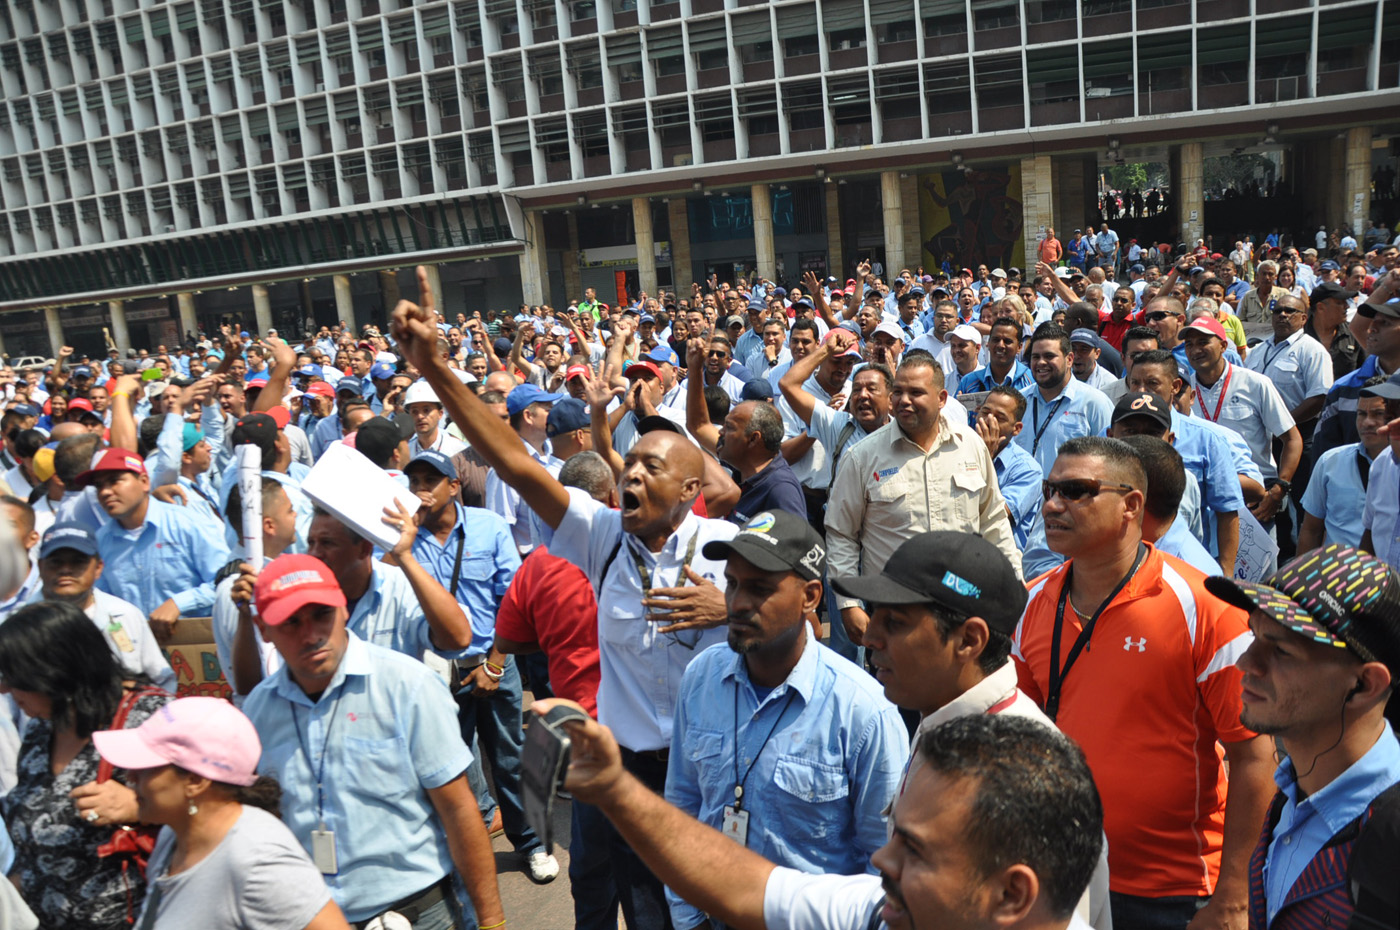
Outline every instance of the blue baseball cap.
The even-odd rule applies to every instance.
[[[507,398],[507,410],[509,415],[514,416],[534,404],[539,403],[553,404],[563,399],[565,395],[561,393],[547,393],[537,386],[532,384],[521,384],[512,389]]]
[[[183,427],[182,444],[182,450],[187,453],[197,446],[204,438],[204,434],[198,427],[191,423],[185,423]]]
[[[674,366],[679,366],[679,359],[676,352],[668,347],[663,345],[659,345],[641,357],[658,364],[663,363],[668,363]]]
[[[1328,260],[1319,264],[1318,269],[1320,271],[1342,271],[1341,267],[1336,261]]]
[[[590,416],[583,402],[575,398],[569,397],[555,403],[548,416],[546,424],[546,436],[552,438],[561,434],[589,428],[591,423]]]
[[[759,401],[772,399],[774,395],[771,384],[764,378],[756,378],[745,383],[741,391],[741,401]]]
[[[640,322],[643,323],[650,322],[655,323],[655,318],[653,314],[647,313],[642,313],[640,318]]]
[[[351,376],[344,376],[335,384],[335,391],[337,394],[343,391],[348,391],[358,395],[362,393],[363,386],[358,378]]]
[[[795,310],[800,308],[815,309],[812,301],[805,297],[802,297],[792,302],[791,307]]]
[[[73,377],[92,377],[92,369],[88,366],[79,366],[73,369],[72,374]]]
[[[785,297],[787,293],[786,289],[782,287],[775,287],[771,292],[771,296],[781,297]]]
[[[259,372],[248,376],[245,383],[245,387],[250,387],[255,385],[260,386],[265,386],[269,380],[269,375],[265,372]]]
[[[98,547],[95,535],[90,528],[80,522],[66,522],[53,525],[43,536],[39,556],[42,559],[61,549],[72,549],[90,557],[98,554]]]
[[[37,417],[41,416],[42,412],[40,408],[32,404],[18,404],[12,409],[22,415],[26,416]]]
[[[382,362],[372,365],[370,372],[370,378],[374,380],[390,380],[396,373],[393,366]]]
[[[320,365],[309,364],[297,370],[295,374],[306,377],[314,377],[318,378],[323,377],[323,372]]]
[[[441,452],[433,450],[426,450],[413,457],[404,469],[405,473],[421,463],[431,468],[449,479],[459,479],[459,475],[450,458]]]

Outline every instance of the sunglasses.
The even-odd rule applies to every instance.
[[[1157,311],[1147,314],[1146,319],[1147,322],[1159,322],[1170,316],[1175,316],[1175,314],[1163,311]]]
[[[1302,313],[1307,312],[1300,308],[1292,308],[1285,306],[1275,306],[1272,310],[1273,315],[1281,315],[1279,314],[1289,315],[1297,313]]]
[[[1081,479],[1068,479],[1057,481],[1042,481],[1042,490],[1044,499],[1047,503],[1057,494],[1069,502],[1078,502],[1107,491],[1126,493],[1137,490],[1128,484],[1106,485],[1098,479],[1085,478]]]
[[[730,354],[725,351],[708,351],[707,356],[713,358],[727,358]]]

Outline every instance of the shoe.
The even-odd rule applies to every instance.
[[[558,876],[560,869],[558,862],[555,857],[541,850],[536,850],[528,855],[527,862],[529,873],[532,880],[539,884],[544,884],[552,881]]]
[[[504,833],[503,821],[501,811],[497,808],[488,827],[488,835],[493,838]]]

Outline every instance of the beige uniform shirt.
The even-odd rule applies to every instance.
[[[960,405],[954,404],[951,418],[946,407],[940,415],[937,436],[932,449],[927,453],[905,436],[894,419],[851,448],[843,457],[829,497],[826,521],[830,576],[849,576],[880,571],[900,544],[920,533],[941,530],[979,534],[1002,550],[1020,575],[1020,554],[1015,546],[1005,504],[997,482],[992,459],[984,442],[966,424]],[[860,606],[859,600],[837,597],[838,608]]]
[[[1260,323],[1270,323],[1272,316],[1267,301],[1261,300],[1260,294],[1257,288],[1251,288],[1240,300],[1235,313],[1241,321]],[[1290,296],[1290,292],[1282,288],[1275,286],[1272,291],[1269,300],[1275,300],[1283,297]]]

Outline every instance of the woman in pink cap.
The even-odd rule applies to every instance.
[[[289,829],[279,819],[280,788],[275,779],[256,774],[262,746],[251,722],[232,704],[217,698],[189,697],[165,705],[138,728],[95,732],[92,739],[101,757],[130,774],[141,822],[164,825],[147,866],[147,895],[136,927],[142,930],[200,927],[209,930],[347,930],[348,925],[319,873]]]

